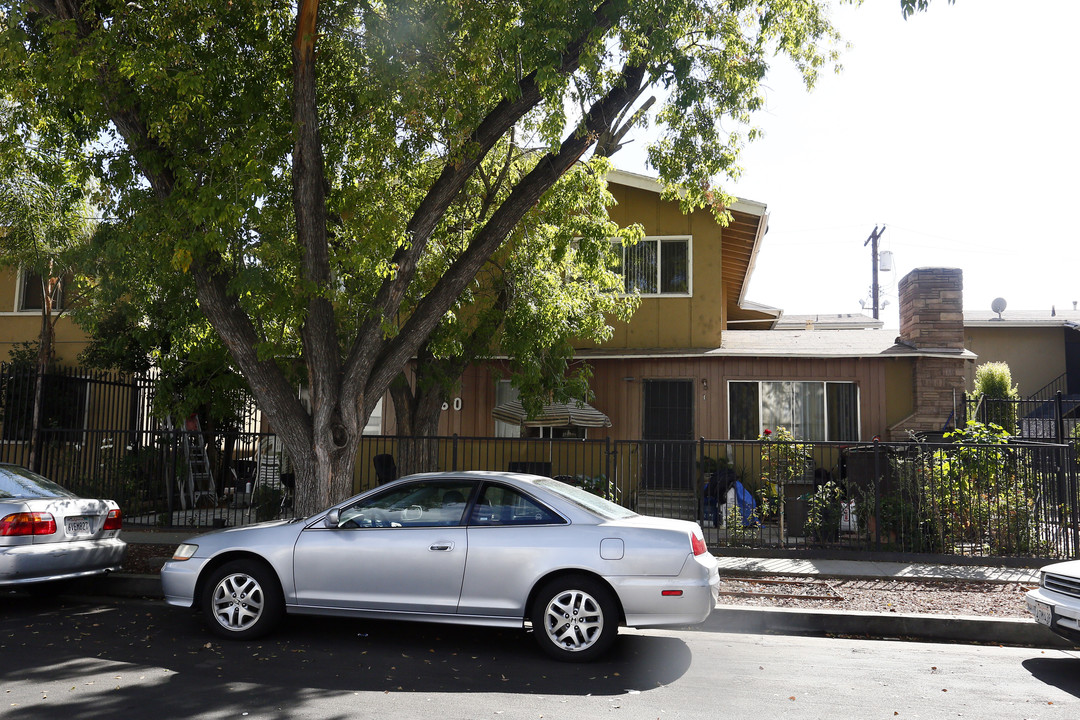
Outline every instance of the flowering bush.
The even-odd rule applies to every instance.
[[[796,442],[790,432],[783,427],[777,427],[775,432],[765,429],[759,439],[761,443],[761,476],[764,483],[772,483],[780,487],[789,482],[803,477],[812,466],[812,454],[810,445]]]

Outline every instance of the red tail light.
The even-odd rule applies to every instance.
[[[0,536],[51,535],[58,530],[53,516],[46,512],[30,512],[28,513],[17,513],[6,516],[0,520]]]
[[[120,509],[111,509],[109,512],[103,528],[104,531],[115,530],[120,530],[122,527],[122,517]]]
[[[693,532],[691,534],[691,543],[693,554],[696,556],[708,553],[708,551],[704,538]]]

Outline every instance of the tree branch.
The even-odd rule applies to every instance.
[[[366,378],[355,377],[360,368],[368,367],[385,345],[381,332],[383,319],[395,315],[415,274],[419,259],[423,254],[432,233],[456,196],[460,193],[467,180],[494,146],[525,114],[536,106],[542,99],[536,71],[520,80],[518,98],[505,98],[494,107],[471,135],[464,147],[476,149],[464,157],[450,159],[414,213],[406,228],[409,243],[398,250],[392,260],[397,272],[383,284],[372,305],[371,315],[362,326],[345,365],[346,385],[359,391]],[[576,69],[589,38],[610,29],[624,11],[612,0],[605,0],[595,10],[592,23],[563,50],[561,63],[555,72],[568,73]]]
[[[646,71],[645,66],[626,66],[621,74],[623,82],[594,104],[581,128],[565,140],[557,153],[548,153],[526,177],[522,179],[473,240],[463,254],[458,258],[419,304],[399,332],[386,346],[377,365],[377,373],[368,380],[366,389],[375,390],[388,384],[396,372],[393,368],[400,368],[415,354],[423,339],[431,333],[447,310],[519,221],[596,140],[618,117],[619,113],[639,96]]]

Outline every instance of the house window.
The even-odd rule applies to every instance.
[[[43,307],[43,288],[41,275],[25,270],[21,275],[21,282],[18,295],[18,311],[41,311]],[[66,276],[56,283],[53,292],[53,310],[64,310],[64,294],[63,289],[69,278]]]
[[[519,396],[518,390],[512,386],[510,380],[499,380],[496,384],[496,394],[495,401],[497,405],[517,400]],[[495,437],[521,437],[521,426],[511,424],[495,419]]]
[[[767,428],[786,427],[796,439],[814,441],[857,441],[859,437],[859,400],[858,385],[850,382],[798,381],[730,381],[729,386],[729,434],[734,439],[756,439]]]
[[[381,435],[383,428],[382,422],[383,420],[383,398],[380,398],[372,412],[365,426],[362,431],[362,435]]]
[[[691,240],[689,236],[660,237],[646,237],[634,245],[620,246],[620,261],[616,269],[623,277],[625,292],[646,295],[690,295]]]

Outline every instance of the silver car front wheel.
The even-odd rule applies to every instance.
[[[581,576],[561,579],[548,584],[536,595],[532,613],[533,630],[542,649],[551,656],[563,661],[589,661],[606,652],[614,641],[618,630],[619,614],[610,590],[600,582],[590,577]]]
[[[283,609],[283,599],[276,579],[268,568],[254,561],[240,560],[225,564],[214,572],[206,583],[202,604],[202,608],[211,630],[219,636],[234,639],[250,639],[264,635],[280,620]]]

